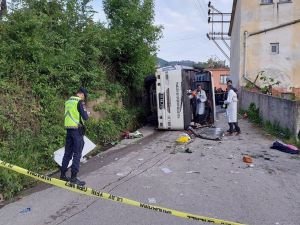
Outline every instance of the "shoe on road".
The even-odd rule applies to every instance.
[[[67,181],[67,182],[70,181],[70,178],[65,175],[61,175],[60,178],[60,180]]]
[[[80,186],[83,186],[87,183],[85,181],[81,181],[76,177],[74,177],[70,179],[70,181],[71,183],[76,184]]]

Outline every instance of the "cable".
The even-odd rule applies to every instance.
[[[203,10],[202,12],[200,7],[199,9],[199,5],[198,5],[196,0],[193,1],[193,2],[196,8],[198,8],[198,10],[197,10],[200,16],[201,16],[205,23],[207,22],[207,19],[205,14],[203,14]]]
[[[204,2],[202,1],[196,0],[200,6],[203,11],[204,15],[207,15],[208,10],[209,9],[205,10],[205,6],[206,8],[205,4],[203,7],[203,4],[200,4]]]

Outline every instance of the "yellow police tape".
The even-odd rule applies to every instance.
[[[110,200],[117,202],[146,209],[171,215],[187,219],[204,222],[216,224],[227,225],[246,225],[240,223],[232,222],[219,219],[211,218],[197,215],[170,209],[152,205],[141,203],[136,201],[106,193],[95,190],[91,188],[79,186],[78,185],[67,182],[36,173],[14,165],[5,162],[0,160],[0,166],[16,172],[33,178],[40,181],[65,189],[82,194],[86,195],[100,198]]]

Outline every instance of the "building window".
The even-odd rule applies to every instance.
[[[271,54],[279,54],[279,43],[270,43],[271,47]]]
[[[273,0],[261,0],[261,4],[273,4]]]
[[[227,84],[227,81],[228,75],[220,75],[220,84]]]

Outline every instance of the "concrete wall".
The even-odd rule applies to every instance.
[[[248,91],[243,88],[241,91],[239,105],[241,109],[247,110],[249,106],[252,102],[259,108],[260,114],[264,121],[278,122],[282,128],[287,128],[297,136],[300,129],[300,101],[296,101],[288,100],[259,93],[252,92]]]
[[[261,4],[261,0],[237,0],[236,10],[232,28],[231,41],[231,74],[234,76],[239,76],[239,79],[234,79],[237,85],[243,86],[247,83],[243,76],[244,74],[249,80],[254,81],[259,71],[265,71],[266,76],[281,82],[280,88],[285,88],[285,91],[291,91],[293,87],[300,88],[300,77],[299,73],[300,63],[300,23],[298,23],[255,35],[250,34],[300,19],[300,1],[293,1],[290,3],[279,3],[279,0],[273,0],[274,4]],[[279,54],[271,54],[271,43],[279,43]],[[244,51],[244,31],[248,32],[246,51]],[[258,85],[263,86],[267,85],[258,82]],[[244,72],[244,57],[246,68]]]

